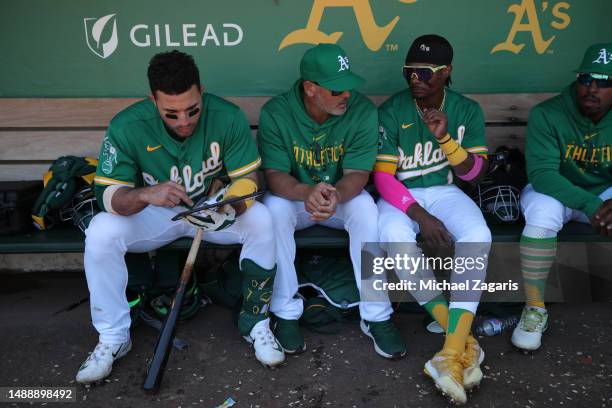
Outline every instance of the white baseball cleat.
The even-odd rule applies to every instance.
[[[243,338],[254,346],[256,359],[265,366],[272,368],[282,363],[285,359],[285,355],[282,347],[275,337],[269,326],[270,318],[268,318],[257,323],[252,329],[249,335]]]
[[[113,363],[115,360],[124,356],[130,351],[132,346],[131,339],[121,344],[112,344],[99,342],[93,351],[82,364],[77,372],[76,381],[83,384],[93,383],[101,380],[108,376],[111,372]]]
[[[514,330],[511,339],[512,344],[518,348],[528,351],[533,351],[539,349],[541,345],[541,340],[543,332],[547,330],[548,326],[548,313],[546,309],[533,306],[525,306],[522,312],[521,318]]]

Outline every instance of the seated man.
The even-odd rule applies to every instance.
[[[610,110],[612,103],[612,43],[594,45],[588,48],[581,65],[577,71],[577,80],[571,84],[560,94],[534,107],[529,115],[526,148],[526,157],[529,183],[521,193],[521,206],[526,222],[521,239],[521,268],[525,286],[526,302],[521,318],[511,337],[512,344],[523,350],[537,350],[541,345],[541,338],[548,325],[548,315],[544,302],[544,291],[549,270],[556,256],[556,238],[563,225],[572,220],[591,224],[595,231],[605,236],[612,236],[612,114]]]
[[[154,250],[182,237],[194,237],[197,227],[186,222],[170,220],[179,212],[205,196],[214,177],[225,174],[233,180],[224,197],[245,195],[257,189],[255,170],[259,167],[260,159],[245,116],[237,106],[211,94],[203,93],[198,70],[192,57],[177,51],[154,55],[147,70],[152,97],[128,107],[113,118],[103,141],[95,181],[96,199],[104,211],[94,217],[86,231],[84,263],[90,295],[92,322],[99,334],[99,342],[92,353],[80,367],[76,379],[79,383],[97,382],[110,374],[113,361],[123,356],[131,349],[130,330],[130,311],[125,295],[128,273],[124,258],[125,252],[145,252]],[[273,366],[283,362],[284,354],[269,328],[268,307],[275,268],[274,236],[270,214],[265,206],[257,202],[243,203],[217,212],[209,212],[199,219],[198,227],[204,227],[203,240],[221,244],[241,243],[240,266],[245,276],[243,286],[245,297],[238,324],[241,335],[254,345],[256,358],[263,364]]]
[[[485,261],[480,267],[468,272],[458,269],[452,271],[451,281],[459,283],[476,279],[485,280],[486,261],[490,247],[491,235],[481,212],[474,202],[453,183],[455,175],[468,182],[476,183],[486,170],[486,160],[479,156],[486,154],[483,112],[478,103],[447,88],[451,80],[453,50],[448,40],[436,35],[425,35],[414,40],[406,56],[403,72],[409,88],[394,95],[379,108],[381,138],[374,174],[375,184],[382,197],[378,203],[380,240],[387,249],[389,257],[407,256],[417,259],[424,255],[415,242],[418,232],[431,247],[446,246],[455,240],[455,259],[482,257]],[[474,315],[479,303],[480,291],[472,291],[467,294],[451,290],[450,306],[439,291],[419,291],[420,282],[435,280],[432,270],[427,265],[409,274],[395,268],[399,278],[415,282],[414,297],[446,331],[446,339],[442,350],[426,363],[424,372],[433,378],[438,388],[457,403],[466,402],[465,390],[477,386],[483,376],[479,366],[485,356],[476,340],[469,335]]]
[[[320,44],[308,50],[303,56],[300,67],[301,76],[289,91],[270,100],[261,110],[258,138],[268,192],[263,201],[272,214],[277,242],[277,259],[278,271],[275,281],[271,309],[276,317],[274,332],[286,353],[299,353],[307,348],[297,324],[303,310],[302,300],[297,297],[298,284],[294,262],[296,251],[294,232],[317,224],[348,231],[350,240],[350,255],[358,288],[361,288],[361,243],[378,241],[377,217],[378,213],[372,197],[363,190],[375,161],[377,137],[377,110],[368,98],[352,90],[363,84],[364,80],[351,72],[348,57],[338,45]],[[387,358],[396,358],[405,355],[405,345],[390,320],[392,309],[388,300],[360,303],[361,327],[363,332],[373,339],[376,352]]]

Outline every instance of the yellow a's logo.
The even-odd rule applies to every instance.
[[[336,43],[344,33],[342,32],[336,32],[327,34],[319,30],[319,26],[321,22],[325,9],[329,7],[352,7],[357,21],[362,38],[365,44],[370,50],[375,51],[379,50],[399,20],[398,15],[385,26],[381,27],[377,25],[370,5],[368,0],[314,0],[313,6],[306,26],[305,28],[296,30],[286,35],[279,45],[279,50],[291,45],[302,43],[312,44],[327,43]],[[403,3],[414,3],[418,0],[398,0]]]
[[[508,8],[507,12],[515,15],[514,21],[507,38],[504,42],[498,44],[491,50],[491,54],[500,51],[509,51],[518,54],[524,47],[526,43],[518,44],[513,43],[518,32],[529,32],[531,34],[535,49],[538,54],[543,54],[554,40],[556,36],[552,36],[545,40],[543,37],[536,7],[534,0],[522,0],[520,4],[513,4]],[[571,20],[568,14],[563,11],[570,9],[570,4],[564,1],[554,4],[551,11],[556,20],[549,25],[558,30],[563,30],[570,24]],[[542,11],[548,10],[548,1],[542,1]],[[526,15],[528,21],[523,24],[523,20]]]

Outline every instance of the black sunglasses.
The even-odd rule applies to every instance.
[[[577,80],[579,84],[589,87],[594,80],[598,88],[608,88],[612,87],[612,76],[607,75],[603,74],[591,73],[578,73],[577,76]]]
[[[438,66],[437,67],[413,65],[404,65],[402,68],[403,76],[409,83],[413,78],[421,82],[429,82],[433,77],[436,72],[448,66],[444,65]]]
[[[341,95],[346,91],[339,91],[329,90],[332,96],[336,97]],[[316,85],[322,88],[326,89],[328,88],[322,87],[319,83],[312,81],[310,82],[312,82]]]

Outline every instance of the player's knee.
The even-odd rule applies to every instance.
[[[521,205],[526,224],[533,225],[559,232],[563,226],[565,207],[562,203],[554,198],[544,194],[536,192],[531,185],[527,185],[521,194]]]
[[[479,224],[472,227],[456,240],[459,242],[487,243],[492,242],[492,237],[491,232],[488,226],[484,222],[483,224]]]
[[[416,242],[416,232],[409,228],[405,226],[391,223],[387,223],[383,224],[379,224],[380,242]]]
[[[291,201],[281,197],[271,194],[267,194],[264,198],[264,203],[265,207],[269,210],[269,213],[274,214],[274,222],[278,222],[285,223],[290,221],[294,215],[294,205]]]
[[[258,202],[255,202],[248,211],[241,216],[243,220],[247,234],[255,237],[260,242],[267,242],[271,245],[274,245],[274,231],[272,218],[267,207]]]
[[[105,212],[102,212],[93,217],[86,231],[85,250],[90,253],[94,252],[97,250],[107,249],[113,246],[119,245],[126,233],[126,223],[121,221],[123,221],[121,216]]]

